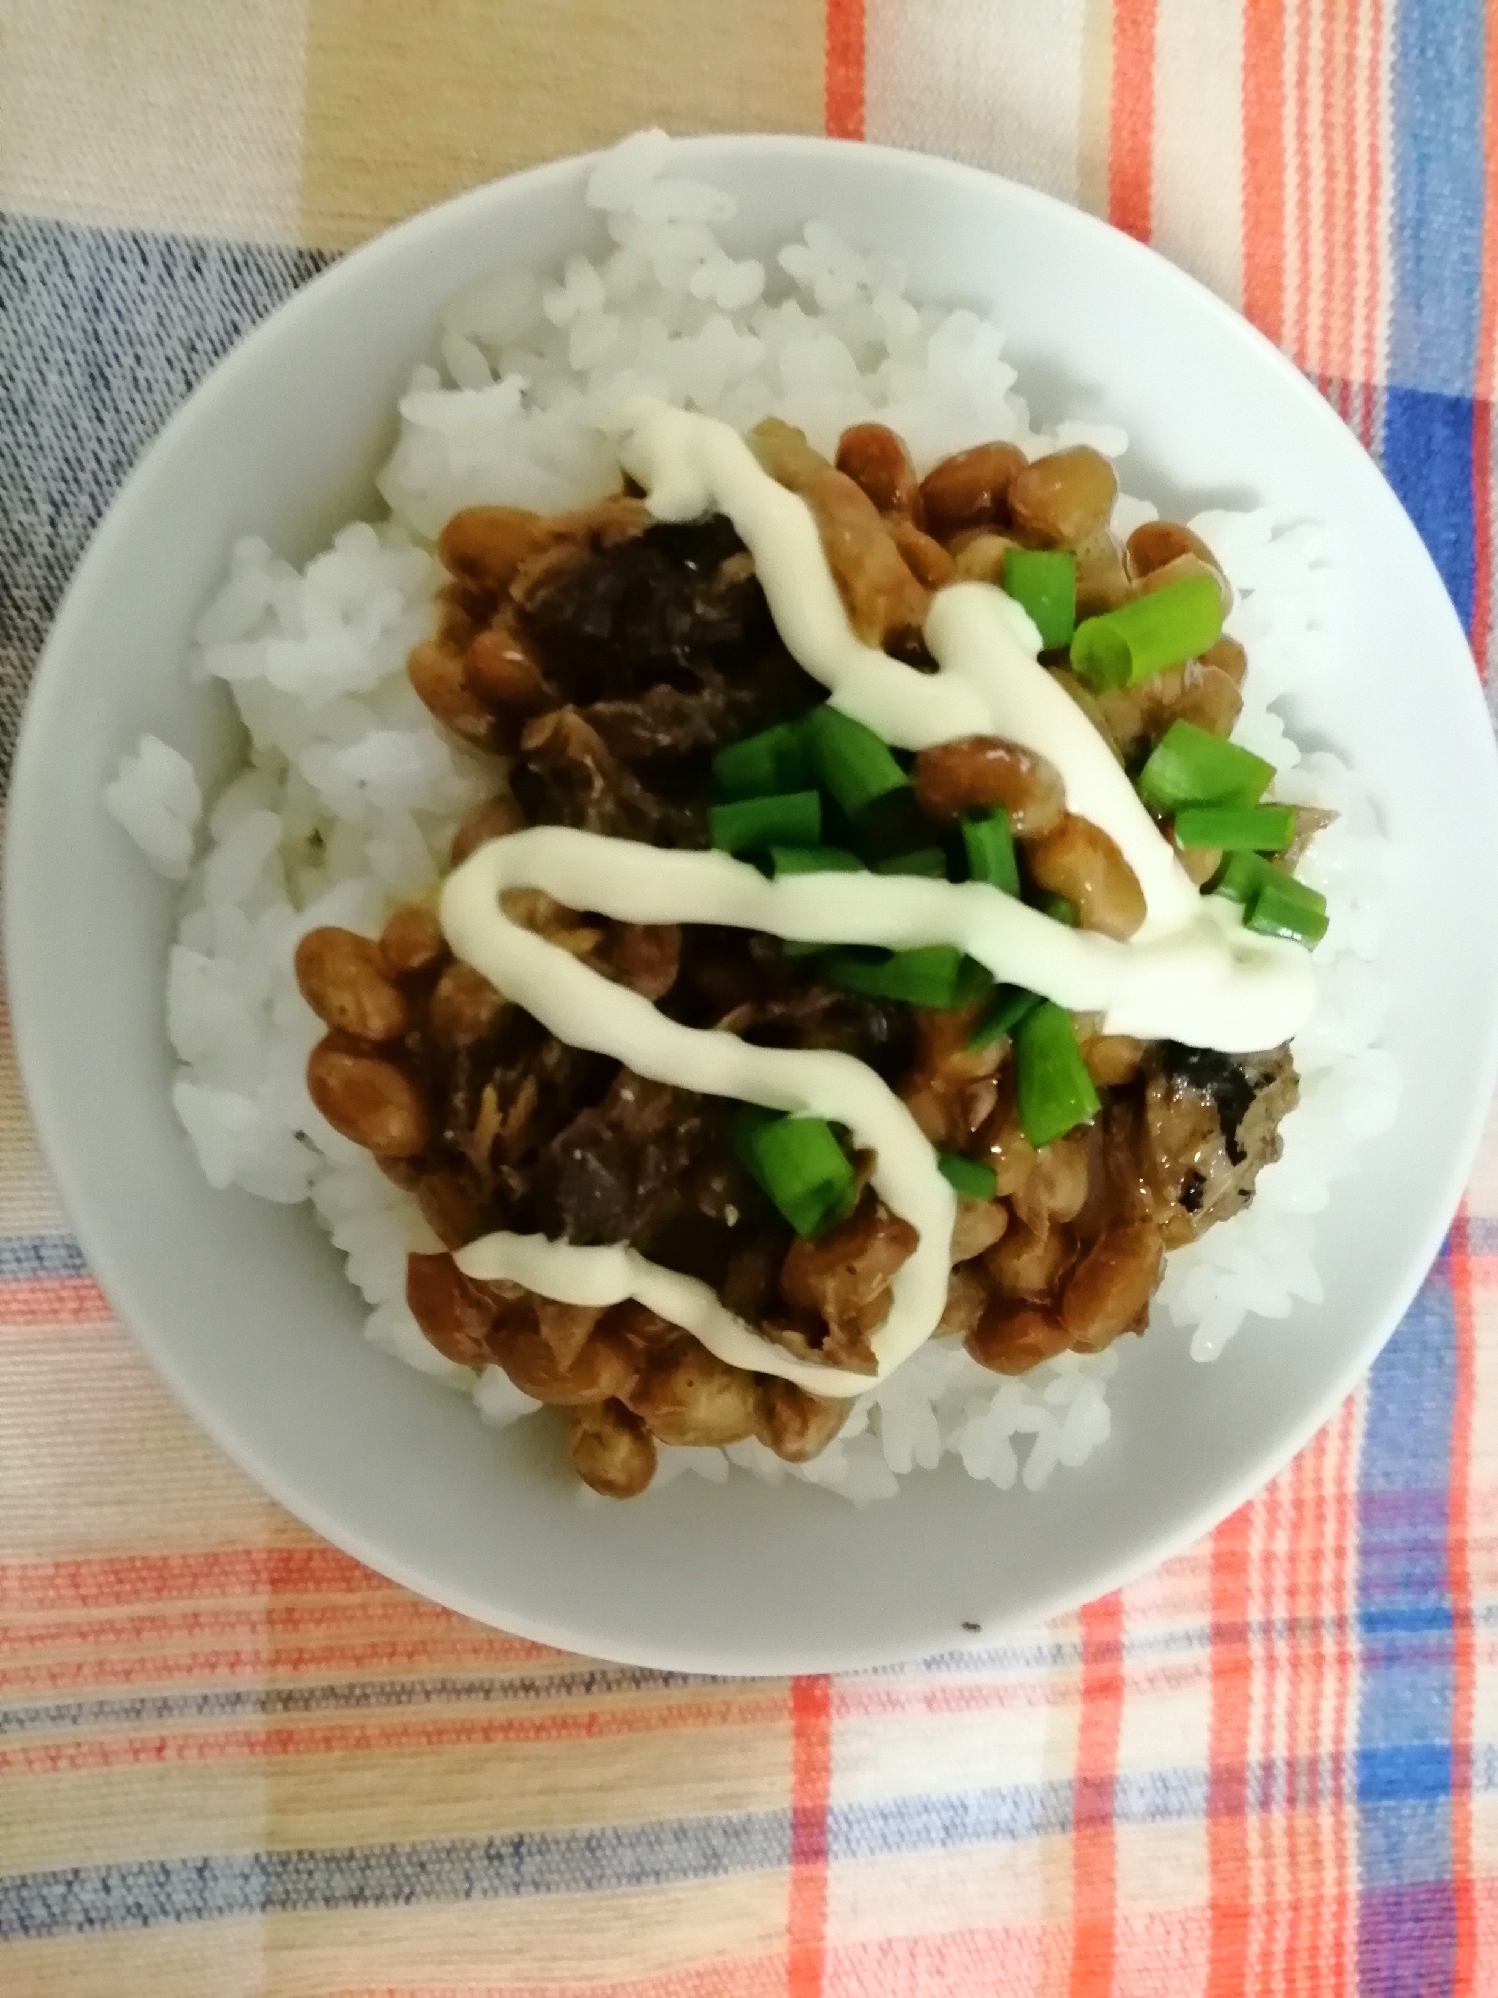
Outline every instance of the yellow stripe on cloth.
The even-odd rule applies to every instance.
[[[1078,77],[1081,60],[1084,0],[1051,0],[1039,7],[1030,0],[947,0],[937,25],[927,0],[891,0],[867,12],[867,137],[955,157],[986,167],[1073,201],[1078,200]]]
[[[262,242],[294,241],[302,90],[303,7],[296,0],[114,0],[8,0],[0,43],[0,209],[88,224],[172,230]]]
[[[5,1949],[6,1998],[275,1998],[334,1998],[335,1994],[478,1998],[499,1990],[600,1984],[606,1991],[635,1978],[667,1978],[705,1963],[693,1988],[707,1998],[751,1988],[782,1998],[786,1882],[783,1872],[765,1872],[638,1890],[291,1912],[9,1944]]]
[[[301,241],[318,247],[347,248],[400,218],[478,183],[544,159],[598,146],[652,122],[677,132],[822,129],[824,10],[817,0],[762,0],[754,7],[723,9],[683,0],[433,0],[309,0],[301,216]]]

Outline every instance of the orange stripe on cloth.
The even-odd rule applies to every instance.
[[[117,1656],[102,1652],[85,1641],[82,1657],[0,1670],[0,1693],[56,1692],[83,1686],[118,1687],[160,1682],[174,1684],[200,1679],[218,1683],[262,1670],[269,1663],[285,1675],[328,1675],[343,1672],[423,1675],[460,1665],[477,1666],[497,1660],[481,1626],[466,1626],[479,1634],[470,1642],[457,1637],[412,1642],[397,1635],[362,1644],[272,1645],[262,1636],[257,1648],[238,1646]]]
[[[787,1998],[822,1998],[826,1961],[827,1881],[827,1824],[831,1771],[831,1679],[819,1675],[796,1678],[791,1687],[792,1741],[792,1837],[787,1924],[788,1951],[786,1985]]]
[[[1368,94],[1368,183],[1364,199],[1367,221],[1365,252],[1368,272],[1368,296],[1365,309],[1366,350],[1358,372],[1364,385],[1363,440],[1370,450],[1374,449],[1378,388],[1385,371],[1388,332],[1386,297],[1392,274],[1386,251],[1389,203],[1384,196],[1385,148],[1385,120],[1391,92],[1393,4],[1390,0],[1386,23],[1384,0],[1372,0]]]
[[[1109,128],[1108,217],[1118,227],[1141,240],[1150,239],[1152,215],[1156,0],[1114,0]]]
[[[1335,393],[1335,405],[1344,420],[1350,420],[1354,358],[1350,253],[1354,221],[1351,204],[1352,113],[1356,82],[1351,59],[1349,9],[1335,7],[1324,24],[1321,54],[1323,199],[1320,232],[1324,246],[1324,300],[1323,365]]]
[[[406,1594],[384,1578],[324,1543],[300,1547],[231,1548],[165,1555],[114,1555],[43,1562],[0,1561],[0,1607],[18,1610],[107,1607],[200,1595],[237,1596],[272,1587],[280,1591]],[[557,1656],[528,1642],[494,1633],[494,1641],[516,1656]]]
[[[1453,1908],[1453,1952],[1451,1988],[1455,1994],[1475,1990],[1476,1931],[1473,1876],[1478,1862],[1474,1849],[1472,1784],[1475,1681],[1473,1599],[1469,1559],[1469,1525],[1476,1367],[1472,1274],[1468,1252],[1468,1210],[1464,1201],[1450,1232],[1449,1258],[1455,1341],[1455,1362],[1447,1532],[1447,1581],[1450,1603],[1453,1663],[1451,1724],[1450,1829]]]
[[[1212,1696],[1207,1801],[1211,1923],[1206,1998],[1241,1998],[1246,1982],[1249,1893],[1246,1811],[1246,1780],[1252,1687],[1248,1640],[1248,1558],[1252,1509],[1243,1506],[1217,1529],[1211,1540],[1211,1670]]]
[[[325,1723],[132,1733],[107,1738],[63,1739],[32,1743],[0,1752],[0,1774],[119,1769],[145,1763],[214,1763],[397,1751],[433,1751],[507,1744],[548,1744],[745,1726],[772,1727],[783,1715],[783,1698],[767,1695],[757,1699],[732,1698],[713,1702],[685,1701],[661,1706],[548,1712],[491,1718]],[[822,1859],[816,1867],[808,1860],[806,1874],[818,1873],[820,1886],[805,1906],[807,1943],[814,1937],[818,1981],[793,1986],[793,1998],[813,1998],[819,1992],[825,1893],[825,1803],[816,1819]],[[799,1862],[793,1859],[792,1898],[794,1911]]]
[[[1069,1998],[1108,1998],[1114,1987],[1116,1872],[1114,1808],[1123,1697],[1123,1602],[1117,1591],[1084,1607],[1080,1613],[1082,1659],[1076,1764],[1073,1788],[1073,1951]]]
[[[1492,556],[1492,509],[1493,505],[1491,435],[1493,412],[1491,400],[1479,393],[1472,410],[1471,476],[1473,492],[1473,595],[1469,641],[1480,678],[1488,678],[1488,654],[1491,634]],[[1493,280],[1487,276],[1485,268],[1483,316],[1485,322],[1491,305],[1486,293]],[[1485,266],[1495,253],[1485,253]],[[1483,338],[1489,337],[1489,331],[1484,325]]]
[[[1491,446],[1492,405],[1498,376],[1498,20],[1490,8],[1486,18],[1484,101],[1484,206],[1481,296],[1473,421],[1472,465],[1474,538],[1474,578],[1471,643],[1480,674],[1486,679],[1492,620],[1492,479]]]
[[[1331,1720],[1332,1858],[1334,1928],[1329,1998],[1339,1998],[1350,1989],[1351,1968],[1356,1962],[1356,1901],[1352,1881],[1349,1820],[1354,1814],[1347,1797],[1349,1719],[1353,1713],[1354,1649],[1350,1634],[1356,1611],[1353,1551],[1355,1547],[1359,1400],[1355,1397],[1345,1402],[1332,1427],[1338,1448],[1332,1484],[1336,1500],[1330,1526],[1333,1549],[1334,1664],[1336,1677]]]
[[[327,1998],[786,1998],[784,1960],[777,1954],[749,1959],[715,1960],[709,1964],[622,1981],[536,1984],[450,1982],[338,1986]]]
[[[825,60],[825,127],[830,136],[859,139],[865,135],[866,33],[865,0],[826,0]]]
[[[50,1326],[58,1327],[109,1324],[114,1314],[93,1278],[74,1276],[49,1276],[0,1283],[0,1328]]]
[[[1244,314],[1273,340],[1282,339],[1284,300],[1284,168],[1283,145],[1284,34],[1283,0],[1245,0],[1243,26],[1243,303]]]
[[[1308,74],[1310,63],[1312,0],[1295,0],[1291,17],[1294,33],[1287,32],[1286,128],[1288,133],[1287,186],[1290,198],[1287,232],[1287,311],[1281,341],[1298,365],[1307,368],[1311,315],[1311,256],[1310,199],[1312,163],[1308,129]]]

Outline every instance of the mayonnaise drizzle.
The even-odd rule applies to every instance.
[[[564,828],[533,828],[483,846],[444,885],[440,920],[451,949],[565,1042],[615,1057],[641,1075],[703,1093],[826,1117],[878,1154],[874,1185],[888,1206],[918,1229],[918,1249],[893,1280],[890,1314],[872,1338],[881,1379],[935,1330],[945,1299],[954,1198],[912,1116],[866,1064],[831,1051],[758,1049],[724,1033],[687,1029],[505,916],[497,901],[503,888],[541,888],[565,905],[632,922],[711,922],[799,940],[902,948],[951,941],[1003,979],[1041,992],[1072,1010],[1101,1013],[1106,1031],[1245,1052],[1270,1047],[1294,1035],[1314,1004],[1314,970],[1301,947],[1248,933],[1231,903],[1199,896],[1094,727],[1037,661],[1038,637],[1023,610],[987,584],[954,584],[934,596],[924,635],[940,672],[926,675],[861,642],[850,628],[809,507],[766,474],[730,426],[641,397],[626,408],[619,456],[657,518],[681,522],[718,510],[728,516],[751,552],[781,640],[839,707],[896,746],[914,750],[964,734],[998,733],[1047,757],[1062,773],[1069,808],[1107,831],[1135,872],[1146,900],[1146,923],[1130,944],[1068,929],[986,886],[869,875],[764,877],[724,854],[665,851]],[[605,1305],[635,1296],[731,1363],[789,1378],[824,1394],[859,1394],[870,1377],[797,1361],[728,1311],[706,1285],[656,1265],[625,1246],[596,1249],[496,1232],[458,1252],[459,1266],[476,1279],[508,1278],[568,1302]]]

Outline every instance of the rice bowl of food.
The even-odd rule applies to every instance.
[[[43,1139],[100,1280],[193,1412],[278,1496],[342,1545],[431,1595],[523,1633],[639,1662],[731,1671],[824,1668],[911,1654],[1083,1599],[1207,1527],[1302,1442],[1393,1327],[1450,1219],[1493,1076],[1493,831],[1493,750],[1458,626],[1413,531],[1357,446],[1283,362],[1189,280],[1085,218],[965,168],[815,140],[669,141],[644,133],[600,158],[539,170],[419,218],[314,283],[205,384],[129,485],[79,575],[43,667],[18,766],[6,890],[18,1043]],[[1435,858],[1453,785],[1468,821],[1461,883]]]

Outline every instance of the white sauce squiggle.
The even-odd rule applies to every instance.
[[[906,948],[943,941],[958,945],[1001,979],[1041,992],[1072,1010],[1102,1013],[1106,1031],[1245,1052],[1271,1047],[1295,1034],[1315,1003],[1314,969],[1300,946],[1247,933],[1234,905],[1198,895],[1096,730],[1037,661],[1038,637],[1022,609],[987,584],[955,584],[934,596],[924,636],[941,672],[925,675],[860,642],[849,625],[809,507],[771,479],[731,427],[642,398],[628,409],[620,462],[646,489],[651,513],[671,521],[724,512],[750,550],[782,641],[838,706],[899,748],[916,749],[968,733],[999,733],[1047,757],[1062,771],[1069,809],[1108,831],[1134,870],[1146,898],[1147,922],[1130,944],[1063,927],[988,886],[867,875],[789,876],[773,882],[724,854],[664,851],[563,828],[534,828],[484,846],[450,877],[442,892],[441,923],[452,950],[566,1043],[611,1055],[642,1075],[699,1092],[828,1118],[878,1154],[874,1185],[889,1207],[918,1229],[919,1247],[893,1281],[890,1316],[872,1338],[881,1379],[931,1335],[945,1303],[954,1197],[910,1113],[865,1063],[829,1051],[757,1049],[727,1034],[687,1029],[503,915],[497,898],[504,887],[539,887],[567,906],[633,922],[713,922],[797,940]],[[635,1296],[731,1363],[789,1378],[824,1394],[857,1395],[870,1377],[798,1362],[729,1312],[705,1285],[653,1264],[628,1247],[595,1249],[496,1232],[458,1252],[458,1265],[474,1278],[508,1278],[563,1301],[603,1305]]]

